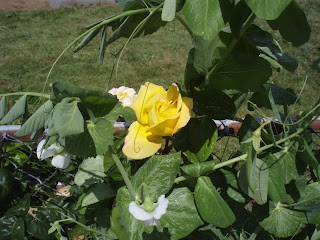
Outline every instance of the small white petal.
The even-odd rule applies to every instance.
[[[41,156],[44,150],[42,149],[45,143],[45,139],[41,140],[38,144],[37,149],[37,155],[38,159],[41,159]]]
[[[149,213],[144,210],[140,207],[134,202],[131,202],[129,205],[129,211],[136,219],[146,221],[144,220],[149,220],[153,218],[153,214],[151,213]]]
[[[113,95],[116,95],[117,93],[117,88],[113,88],[107,92],[111,94]]]
[[[158,219],[152,218],[153,219],[146,220],[144,221],[144,225],[145,227],[152,226],[156,226],[161,225],[160,221]]]
[[[158,203],[157,201],[158,207],[153,211],[153,215],[155,219],[160,219],[163,214],[165,214],[168,206],[169,201],[165,197],[165,195],[161,195],[158,199]]]
[[[54,156],[51,162],[52,165],[58,168],[64,169],[68,167],[70,162],[70,158],[71,158],[70,154],[66,153],[62,153],[64,154]]]
[[[59,147],[53,144],[54,145],[52,145],[46,149],[43,150],[41,156],[41,160],[46,159],[46,158],[54,156],[61,152],[63,149],[64,148],[59,148]]]

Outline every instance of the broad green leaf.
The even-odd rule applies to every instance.
[[[270,153],[269,155],[262,159],[267,163],[269,170],[268,191],[269,197],[270,197],[272,201],[277,202],[283,200],[285,200],[287,197],[284,178],[283,179],[282,167],[279,160],[272,154]]]
[[[161,19],[163,21],[168,21],[168,22],[173,20],[175,16],[176,10],[176,1],[178,0],[165,0],[162,12]]]
[[[84,184],[90,185],[94,183],[99,181],[101,178],[105,177],[104,168],[104,160],[103,156],[98,156],[94,158],[88,158],[84,160],[83,161],[79,166],[79,169],[75,177],[75,183],[79,186],[83,185]]]
[[[319,175],[317,170],[318,170],[319,165],[318,161],[315,156],[311,148],[312,146],[313,145],[309,146],[309,145],[305,138],[301,141],[303,141],[303,147],[302,145],[303,150],[297,151],[297,155],[296,156],[298,161],[303,161],[309,165],[314,171],[313,171],[317,179],[319,180]]]
[[[73,135],[79,134],[83,132],[84,132],[84,120],[82,115],[77,105],[78,104],[78,100],[71,98],[65,98],[59,103],[54,108],[52,120],[56,130],[61,138],[64,138]]]
[[[188,235],[198,227],[203,224],[201,219],[198,214],[194,201],[193,195],[188,188],[175,188],[172,192],[167,198],[169,201],[168,207],[166,212],[160,219],[161,225],[157,227],[161,229],[164,228],[168,228],[172,240],[182,239]]]
[[[118,99],[114,96],[106,92],[91,91],[89,90],[78,87],[66,82],[55,82],[52,86],[52,92],[51,90],[50,100],[54,102],[61,102],[64,98],[71,97],[75,97],[80,98],[85,106],[92,111],[95,117],[102,117],[109,113],[114,107],[118,103]]]
[[[275,153],[274,156],[278,159],[282,169],[281,173],[284,180],[285,184],[288,184],[291,180],[295,180],[299,178],[299,176],[297,170],[295,157],[295,153],[293,150],[289,150],[289,151],[285,149],[285,150]]]
[[[159,156],[154,155],[138,170],[132,179],[132,182],[135,193],[143,200],[143,185],[146,187],[150,198],[155,202],[159,196],[167,193],[173,185],[174,181],[179,169],[181,160],[180,153],[176,153],[174,154]]]
[[[22,219],[21,217],[17,219],[12,226],[12,239],[17,240],[24,240],[25,238],[25,230],[23,217]]]
[[[213,66],[215,60],[221,58],[221,53],[220,49],[226,48],[224,44],[223,44],[218,36],[210,40],[204,40],[202,37],[198,36],[194,36],[193,40],[194,50],[194,62],[193,64],[198,73],[201,73],[206,74],[210,71]]]
[[[126,232],[129,237],[130,240],[142,240],[142,234],[144,230],[144,225],[143,221],[137,220],[129,211],[129,205],[132,200],[128,190],[124,187],[118,190],[116,201],[118,206],[122,224],[124,225]]]
[[[279,63],[282,66],[287,70],[291,72],[293,72],[297,69],[298,65],[297,61],[293,58],[285,53],[283,53],[279,46],[275,44],[275,41],[270,33],[264,31],[256,25],[253,25],[248,33],[246,33],[246,37],[248,38],[250,44],[251,44],[256,48],[257,48],[259,52],[268,56]]]
[[[112,124],[107,120],[103,118],[99,118],[94,122],[90,121],[87,121],[87,128],[93,140],[96,150],[96,155],[103,155],[108,149],[109,145],[113,144],[113,138],[114,129],[113,124]]]
[[[53,239],[54,239],[54,235],[49,235],[48,232],[51,226],[50,223],[54,223],[55,221],[60,220],[62,216],[58,213],[58,209],[40,207],[38,206],[36,211],[34,212],[36,215],[34,219],[30,214],[27,214],[23,217],[25,221],[26,227],[26,231],[35,238],[42,240]]]
[[[17,217],[13,216],[7,217],[9,216],[5,216],[1,218],[0,219],[0,235],[1,239],[13,239],[13,235],[12,237],[13,231],[14,231],[13,226],[17,220]]]
[[[301,196],[297,203],[295,205],[295,209],[301,210],[308,211],[316,210],[316,212],[320,212],[320,184],[319,182],[315,182],[306,186],[301,192]]]
[[[239,177],[239,184],[242,191],[255,200],[256,200],[257,203],[261,205],[267,202],[268,184],[269,172],[267,164],[263,161],[258,158],[256,158],[256,164],[254,169],[256,173],[252,174],[253,178],[251,182],[253,186],[254,192],[252,191],[248,185],[247,176],[247,169],[245,165],[242,166],[240,170]]]
[[[99,33],[102,28],[102,26],[100,27],[98,27],[92,30],[84,37],[83,38],[81,41],[73,51],[75,53],[82,49],[85,46]]]
[[[239,1],[236,5],[235,7],[229,23],[232,33],[236,38],[239,38],[240,32],[243,25],[249,17],[252,12],[250,8],[248,6],[245,1]]]
[[[304,12],[303,11],[296,2],[297,1],[292,1],[288,6],[281,14],[278,18],[272,21],[267,21],[273,30],[278,30],[283,38],[288,41],[292,43],[293,46],[297,47],[307,42],[310,38],[311,30]],[[290,0],[285,0],[288,1]]]
[[[239,131],[239,140],[241,149],[243,153],[248,153],[249,149],[251,146],[251,141],[249,141],[252,137],[255,130],[260,127],[260,125],[257,121],[257,120],[252,117],[251,115],[247,114],[245,118]]]
[[[9,200],[12,196],[14,182],[14,178],[12,173],[3,167],[1,167],[0,170],[0,203],[3,203]]]
[[[257,17],[268,20],[272,20],[278,18],[279,16],[292,1],[293,0],[245,0],[248,5],[251,9],[257,16]]]
[[[81,157],[82,158],[95,157],[98,155],[96,151],[96,147],[94,141],[91,136],[88,130],[87,126],[85,126],[84,132],[79,134],[67,137],[65,141],[65,148],[68,153],[76,155]]]
[[[216,161],[207,161],[205,162],[199,162],[187,165],[182,166],[181,169],[183,172],[190,176],[194,177],[198,177],[202,175],[204,175],[213,170],[213,168],[216,163]]]
[[[236,173],[237,173],[234,169],[228,168],[219,169],[219,171],[224,175],[227,185],[228,183],[227,190],[227,195],[234,200],[241,203],[244,203],[246,200],[241,192],[241,191],[239,188]]]
[[[265,59],[253,55],[245,54],[239,54],[235,56],[231,56],[222,64],[220,68],[210,76],[210,85],[222,90],[227,89],[248,90],[256,91],[263,84],[268,81],[272,74],[272,70],[270,65]]]
[[[192,118],[188,123],[177,135],[174,143],[175,147],[178,151],[182,151],[184,155],[186,155],[189,160],[194,163],[199,162],[206,161],[211,155],[218,137],[218,130],[215,123],[210,119],[205,117],[197,119]],[[188,141],[185,140],[188,139]]]
[[[25,95],[21,97],[9,111],[3,118],[0,122],[0,124],[7,124],[11,123],[21,116],[21,115],[25,114],[26,110],[27,100],[27,95]],[[3,103],[2,104],[3,106]]]
[[[44,128],[46,122],[50,114],[52,109],[53,109],[53,105],[51,101],[49,100],[48,100],[29,118],[15,134],[15,136],[23,136],[34,132],[38,130],[39,129]]]
[[[6,98],[4,97],[3,96],[0,102],[0,120],[4,118],[6,111]]]
[[[220,195],[212,183],[209,177],[199,177],[194,192],[196,204],[201,216],[206,222],[211,223],[218,227],[225,228],[232,224],[235,220],[235,215],[224,200]]]
[[[29,210],[30,204],[30,194],[25,194],[23,198],[15,205],[7,210],[5,214],[5,216],[21,216],[25,215],[25,213]]]
[[[260,226],[270,233],[278,237],[286,238],[297,234],[305,226],[306,220],[305,213],[301,211],[292,210],[286,207],[280,202],[269,202],[269,216],[260,222]]]
[[[220,90],[213,88],[207,88],[201,91],[193,90],[193,97],[194,107],[193,109],[196,114],[200,116],[205,115],[210,118],[217,120],[222,119],[233,119],[236,109],[234,102],[227,94]]]
[[[206,41],[214,38],[224,26],[224,21],[220,5],[219,0],[204,0],[200,1],[190,0],[186,0],[182,10],[186,20],[190,26],[194,34],[203,37]]]
[[[116,195],[114,190],[113,190],[109,184],[103,183],[99,183],[95,185],[86,193],[86,194],[82,201],[82,205],[80,206],[84,207],[98,202],[105,199],[114,197]]]
[[[112,209],[111,222],[111,228],[118,238],[122,240],[129,240],[128,235],[124,226],[121,221],[119,210],[119,207],[115,207]]]

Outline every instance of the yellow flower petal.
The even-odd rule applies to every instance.
[[[175,133],[181,128],[185,126],[189,121],[191,117],[193,105],[193,100],[192,98],[184,97],[182,99],[181,111],[180,112],[180,117],[176,125],[175,126],[173,133]]]
[[[148,128],[147,132],[148,131],[155,135],[162,136],[172,136],[175,132],[175,127],[179,119],[180,113],[178,114],[172,118],[161,122],[154,125],[149,128]]]
[[[166,96],[166,92],[164,88],[160,86],[148,82],[143,86],[141,86],[137,97],[131,106],[131,107],[134,111],[137,117],[137,120],[142,124],[148,124],[148,117],[145,106],[146,104],[154,95],[159,94],[163,96]]]
[[[134,159],[142,159],[153,155],[161,148],[162,142],[162,137],[153,135],[151,132],[146,132],[149,126],[147,125],[142,125],[137,121],[130,126],[128,134],[125,139],[125,141],[124,145],[122,149],[123,153],[128,157]]]

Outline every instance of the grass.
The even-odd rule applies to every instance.
[[[69,44],[84,31],[84,27],[98,20],[119,12],[119,8],[112,6],[91,6],[86,8],[71,8],[52,10],[20,11],[0,12],[0,93],[5,93],[9,91],[42,91],[50,66],[64,49]],[[187,32],[178,21],[173,21],[154,34],[143,38],[134,39],[128,46],[120,62],[117,74],[111,74],[116,59],[114,56],[127,39],[122,39],[108,46],[104,64],[99,67],[98,62],[99,47],[98,38],[79,52],[75,54],[70,50],[62,57],[52,72],[49,82],[66,81],[78,86],[94,90],[105,90],[122,85],[133,87],[138,89],[140,85],[147,81],[153,82],[168,87],[173,82],[183,83],[184,71],[191,40]],[[277,31],[273,34],[286,53],[296,58],[300,64],[295,73],[286,73],[285,87],[289,87],[299,93],[306,76],[308,79],[307,85],[302,95],[302,100],[295,109],[296,112],[312,105],[319,97],[320,83],[319,79],[320,73],[312,68],[312,64],[320,58],[320,20],[319,15],[320,1],[311,0],[300,3],[306,14],[312,29],[312,34],[309,42],[298,48],[294,48],[287,42],[282,40]],[[275,72],[271,79],[279,85],[283,82],[283,74]],[[244,116],[247,110],[243,108],[240,112],[240,116]],[[48,86],[45,92],[49,92]]]

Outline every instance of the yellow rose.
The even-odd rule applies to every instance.
[[[125,139],[124,147],[122,149],[125,155],[133,159],[142,159],[150,156],[156,153],[161,148],[163,136],[171,136],[187,124],[191,116],[193,105],[193,99],[186,97],[182,97],[176,85],[171,85],[167,91],[162,87],[148,82],[140,88],[137,97],[130,107],[133,109],[138,120],[130,126],[128,134]]]

